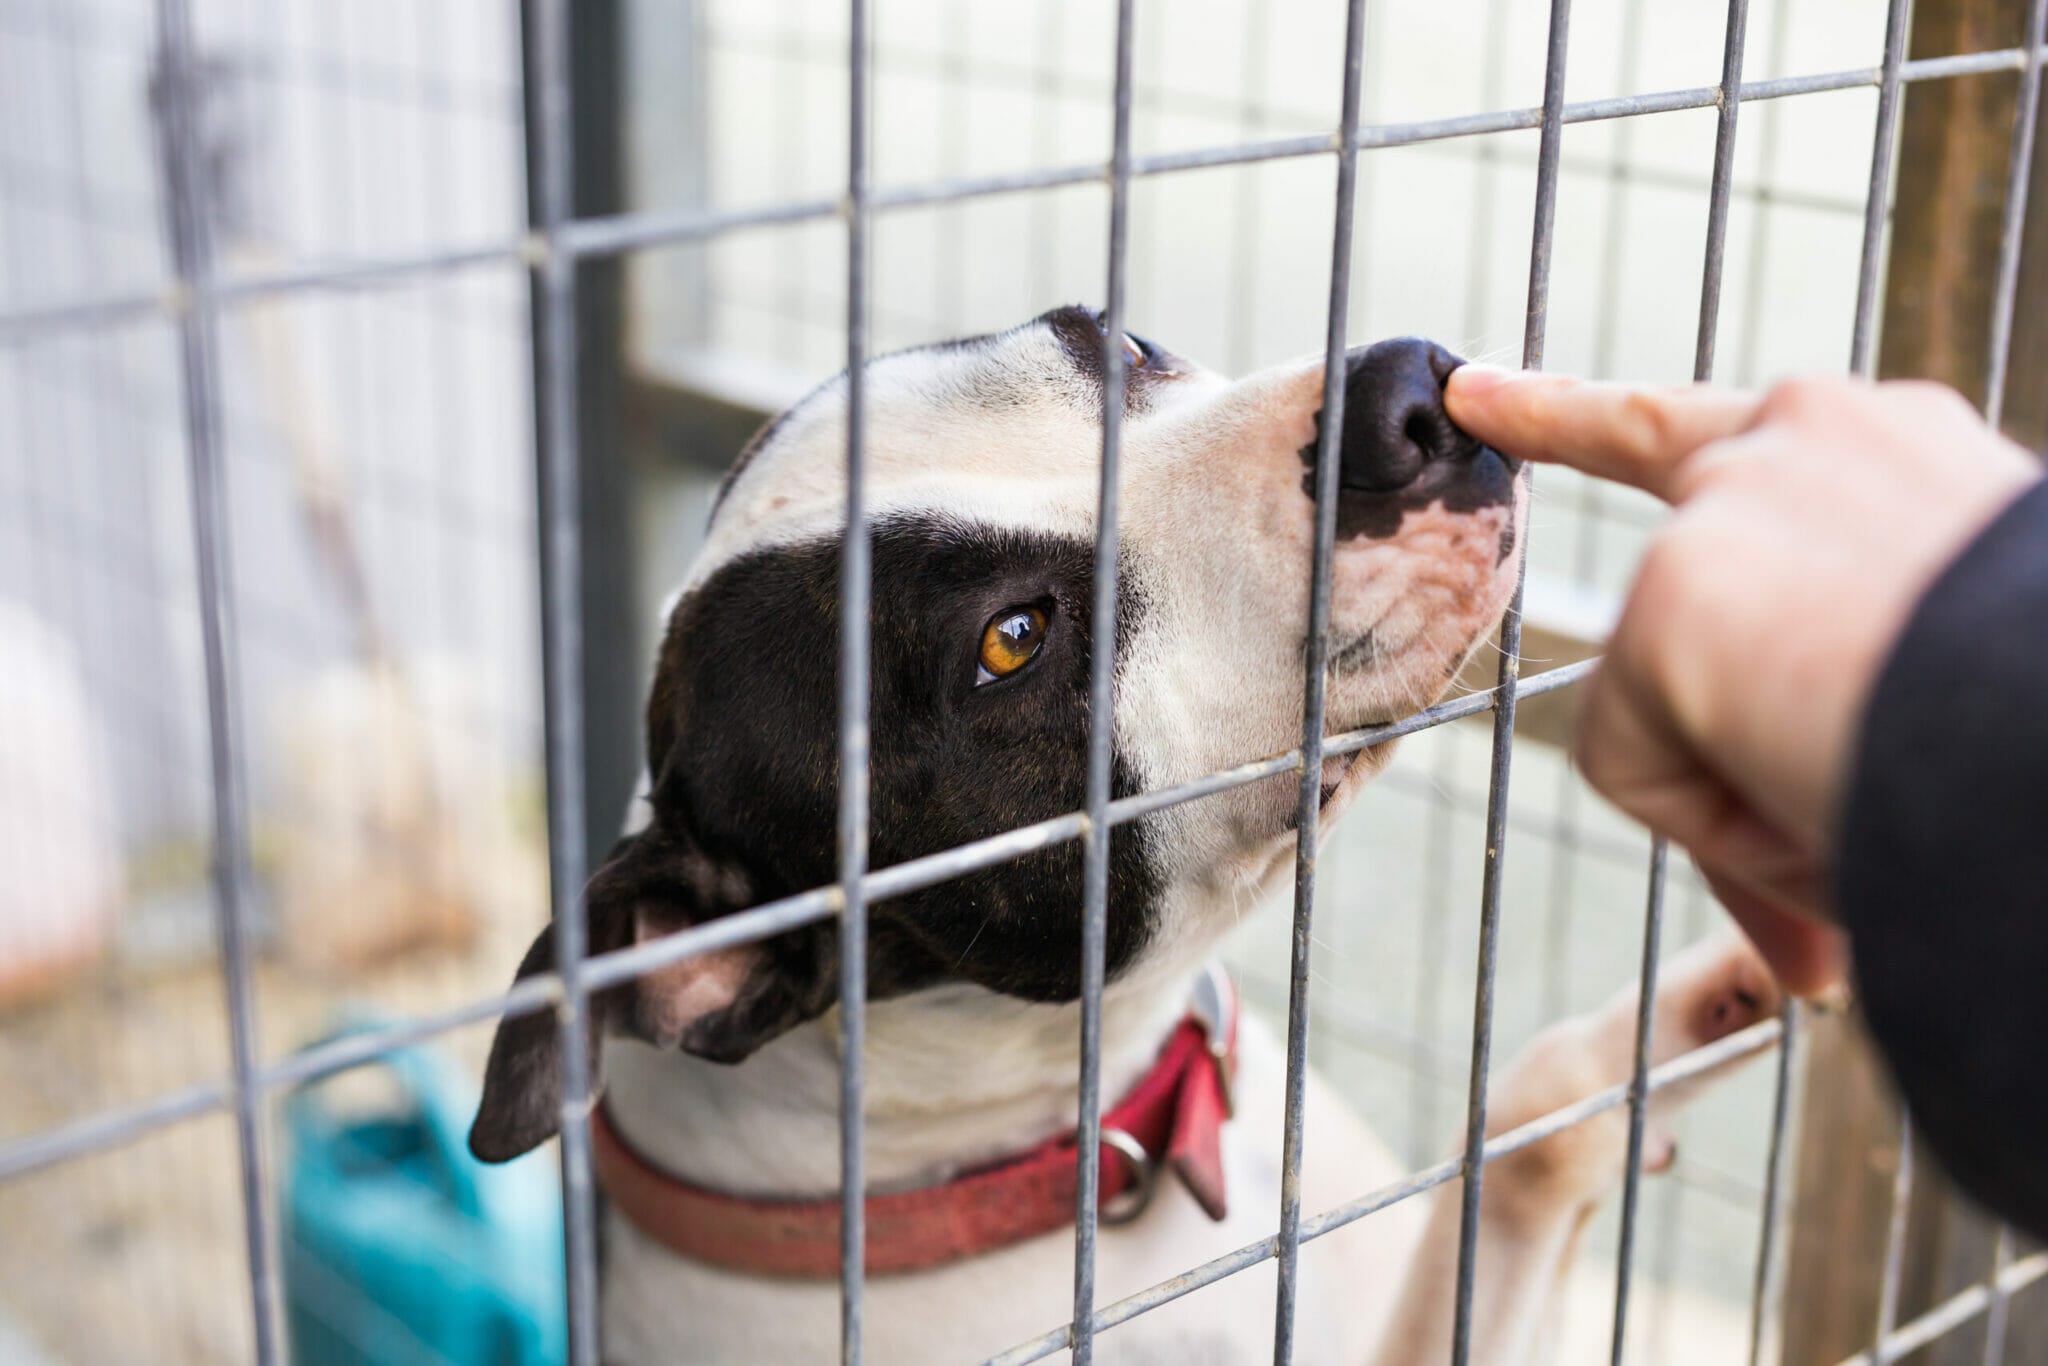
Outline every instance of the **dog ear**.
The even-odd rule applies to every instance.
[[[602,1041],[608,1034],[635,1037],[660,1047],[677,1047],[715,1061],[734,1062],[829,1004],[832,970],[820,934],[797,932],[774,941],[726,947],[691,956],[591,995],[588,1022],[589,1072],[593,1097],[602,1091]],[[747,904],[749,880],[734,870],[720,870],[688,841],[653,829],[622,840],[585,889],[589,953],[613,951],[703,923]],[[522,1155],[558,1132],[562,1102],[561,1030],[555,1012],[541,1011],[501,1021],[486,1064],[482,1098],[468,1139],[471,1152],[483,1161],[500,1162]],[[542,930],[519,965],[514,981],[556,969],[553,926]]]

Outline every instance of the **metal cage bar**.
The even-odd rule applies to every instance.
[[[1898,109],[1911,0],[1892,0],[1889,5],[1859,267],[1858,287],[1851,344],[1850,370],[1855,374],[1869,378],[1874,371],[1874,326],[1881,267],[1881,249],[1898,128]],[[1880,1366],[1887,1360],[1886,1343],[1896,1318],[1905,1235],[1909,1216],[1912,1178],[1912,1137],[1910,1120],[1902,1106],[1891,1214],[1888,1226],[1872,1360]]]
[[[1079,1100],[1073,1312],[1073,1362],[1078,1366],[1092,1362],[1101,1141],[1101,1030],[1106,951],[1116,634],[1119,541],[1118,502],[1125,377],[1123,334],[1129,228],[1134,0],[1119,0],[1116,25],[1112,144],[1108,175],[1110,189],[1107,293],[1103,322],[1102,434],[1091,620],[1090,689],[1080,962],[1081,1003]]]
[[[1277,1235],[1253,1242],[1138,1292],[1097,1312],[1094,1326],[1098,1334],[1277,1255]],[[1417,1171],[1304,1221],[1300,1240],[1307,1243],[1366,1217],[1459,1179],[1466,1165],[1462,1154]],[[1766,1020],[1653,1068],[1648,1087],[1652,1093],[1772,1047],[1780,1037],[1780,1021]],[[1627,1103],[1628,1087],[1622,1083],[1487,1139],[1478,1159],[1481,1164],[1490,1163]],[[986,1366],[1018,1366],[1052,1355],[1068,1346],[1072,1326],[1066,1324],[987,1359]]]
[[[1321,407],[1315,463],[1315,523],[1308,598],[1308,626],[1304,665],[1303,723],[1296,828],[1295,886],[1292,924],[1274,1335],[1275,1366],[1287,1366],[1293,1359],[1299,1258],[1312,928],[1322,794],[1329,623],[1345,394],[1347,335],[1357,182],[1357,152],[1351,149],[1338,155]],[[1348,148],[1360,116],[1365,15],[1364,0],[1350,0],[1347,13],[1338,143]]]
[[[1669,853],[1666,840],[1653,839],[1649,863],[1635,1030],[1632,1074],[1629,1084],[1629,1121],[1616,1267],[1610,1351],[1611,1366],[1622,1366],[1625,1348],[1649,1096],[1648,1082]]]
[[[1897,135],[1899,98],[1904,74],[1904,49],[1907,35],[1910,0],[1890,0],[1883,58],[1878,74],[1879,95],[1864,220],[1851,346],[1850,368],[1852,373],[1868,376],[1874,363],[1873,336],[1878,294],[1883,229],[1888,211],[1889,187]]]
[[[2044,30],[2048,30],[2048,0],[2030,0],[2025,33],[2025,58],[2017,101],[2003,216],[1984,401],[1987,422],[1996,429],[2002,414],[2024,225],[2037,124]]]
[[[2008,1321],[2009,1293],[2005,1285],[2005,1276],[2011,1261],[2012,1247],[2012,1233],[2009,1226],[2001,1224],[1995,1239],[1991,1272],[1984,1287],[1987,1293],[1985,1340],[1981,1360],[1983,1366],[1999,1366],[2004,1360]]]
[[[212,831],[211,863],[229,1038],[231,1082],[223,1097],[232,1109],[236,1139],[243,1244],[250,1281],[254,1358],[262,1366],[281,1360],[279,1307],[259,1085],[248,893],[251,860],[240,669],[221,408],[217,306],[204,298],[179,317],[178,342],[182,416],[190,482],[190,511],[206,698]],[[177,273],[202,292],[215,277],[211,233],[202,196],[206,172],[197,105],[198,64],[192,16],[186,0],[158,0],[155,12],[160,88],[160,153],[166,174],[170,248]]]
[[[2006,1299],[2048,1276],[2048,1252],[2041,1252],[2006,1267],[1996,1278],[1995,1288],[1980,1285],[1969,1287],[1910,1322],[1895,1329],[1872,1348],[1844,1360],[1839,1366],[1881,1366],[1884,1362],[1898,1360],[1960,1327],[2001,1299]]]
[[[2027,14],[2024,43],[2026,56],[2017,100],[2002,222],[1983,407],[1987,423],[1996,430],[2002,418],[2025,220],[2037,129],[2044,35],[2048,35],[2048,0],[2031,0]],[[1984,1286],[1988,1298],[1983,1356],[1984,1366],[1996,1366],[2004,1359],[2009,1295],[2004,1278],[2012,1257],[2012,1230],[2001,1222],[1995,1237],[1991,1271]]]
[[[1642,1170],[1642,1154],[1648,1107],[1647,1078],[1649,1072],[1669,852],[1667,840],[1653,838],[1647,882],[1643,951],[1638,1000],[1628,1142],[1616,1268],[1616,1285],[1610,1353],[1611,1366],[1623,1366]],[[1716,137],[1712,167],[1693,373],[1695,382],[1709,382],[1713,374],[1722,292],[1727,231],[1749,0],[1730,0],[1727,11]]]
[[[1790,1196],[1792,1149],[1790,1138],[1793,1090],[1803,1012],[1801,1004],[1795,999],[1786,1001],[1781,1017],[1782,1030],[1771,1120],[1771,1136],[1767,1160],[1765,1189],[1752,1293],[1748,1358],[1749,1366],[1763,1366],[1766,1328],[1781,1306],[1783,1267],[1780,1233]]]
[[[209,283],[177,278],[158,288],[52,305],[33,305],[0,312],[0,346],[50,332],[117,325],[153,316],[176,316],[193,306],[198,291],[223,301],[301,290],[358,288],[395,283],[410,277],[487,266],[534,265],[553,252],[593,258],[708,239],[741,230],[829,219],[844,211],[837,197],[730,210],[640,211],[575,220],[554,237],[532,234],[413,254],[314,263],[235,275]],[[1745,82],[1739,96],[1746,103],[1873,86],[1880,87],[2026,68],[2027,49],[2012,48]],[[959,178],[877,190],[870,199],[873,210],[885,211],[1103,181],[1105,169],[1097,162],[1026,171]],[[1333,137],[1320,135],[1231,144],[1131,158],[1132,178],[1333,153],[1340,149]],[[1361,126],[1355,143],[1359,149],[1410,145],[1542,127],[1545,108],[1534,106],[1435,119]],[[1593,122],[1715,106],[1721,93],[1716,85],[1589,100],[1563,105],[1561,123]]]
[[[867,903],[864,883],[869,855],[869,736],[871,541],[865,502],[865,425],[868,330],[868,258],[871,211],[868,160],[869,81],[871,64],[868,0],[849,0],[849,109],[846,282],[847,430],[845,462],[846,504],[840,572],[838,855],[840,918],[840,1218],[841,1353],[846,1366],[857,1366],[862,1357],[865,1228],[864,1123],[864,1062],[867,953]]]
[[[1454,1366],[1465,1366],[1471,1352],[1472,1312],[1484,1178],[1483,1162],[1490,1069],[1498,930],[1503,883],[1510,772],[1517,696],[1512,684],[1519,675],[1523,601],[1527,562],[1525,552],[1512,599],[1503,619],[1491,745],[1474,1011],[1463,1158],[1459,1249],[1456,1273],[1452,1353]],[[1551,0],[1522,360],[1525,369],[1541,369],[1547,327],[1549,282],[1562,131],[1570,0]]]
[[[541,418],[537,438],[541,488],[542,612],[550,889],[556,969],[564,989],[554,1005],[559,1019],[562,1094],[559,1114],[571,1357],[574,1366],[595,1366],[598,1361],[595,1208],[589,1130],[592,1083],[588,987],[584,980],[587,928],[582,909],[582,888],[588,869],[585,813],[585,756],[581,600],[580,455],[576,348],[577,262],[561,252],[545,252],[534,261],[538,315],[537,386]],[[535,167],[534,218],[542,240],[552,241],[574,217],[570,73],[571,12],[566,0],[536,0],[531,7]]]
[[[304,1050],[253,1073],[253,1084],[262,1092],[334,1074],[365,1064],[393,1048],[484,1019],[511,1018],[558,1004],[565,987],[559,974],[542,972],[523,979],[510,991],[399,1025],[385,1026]],[[699,954],[754,941],[831,916],[839,906],[836,884],[792,895],[659,939],[593,956],[585,961],[584,988],[594,992]],[[225,1087],[187,1088],[121,1111],[9,1140],[0,1146],[0,1178],[14,1177],[61,1161],[107,1149],[227,1103]],[[1085,812],[1074,812],[867,873],[860,883],[869,902],[925,888],[1083,835]],[[1110,826],[1295,770],[1301,759],[1297,749],[1163,789],[1134,794],[1110,803]],[[1350,753],[1485,711],[1493,705],[1494,691],[1487,690],[1443,703],[1399,720],[1325,738],[1325,754]],[[1523,698],[1554,692],[1587,676],[1598,661],[1588,660],[1515,680],[1515,692]]]
[[[1881,1281],[1881,1291],[1870,1358],[1875,1366],[1885,1366],[1901,1351],[1892,1336],[1896,1325],[1902,1282],[1905,1238],[1910,1222],[1913,1185],[1914,1144],[1911,1118],[1902,1106],[1900,1110],[1900,1127]]]

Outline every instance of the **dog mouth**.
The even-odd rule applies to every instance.
[[[1350,753],[1325,757],[1322,763],[1319,804],[1319,809],[1327,809],[1360,755],[1355,751]]]

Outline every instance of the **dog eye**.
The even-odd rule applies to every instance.
[[[1148,364],[1150,357],[1146,347],[1129,333],[1123,333],[1121,338],[1126,367],[1133,370],[1142,369]]]
[[[976,682],[977,686],[1014,674],[1031,660],[1042,644],[1046,634],[1047,618],[1044,611],[1036,607],[1006,609],[990,620],[985,627],[980,642]]]

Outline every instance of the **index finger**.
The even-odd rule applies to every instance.
[[[1668,501],[1674,501],[1679,469],[1702,446],[1747,430],[1756,420],[1760,399],[1746,391],[1709,385],[1647,386],[1587,381],[1556,375],[1466,363],[1451,373],[1444,392],[1448,414],[1460,428],[1504,453],[1517,458],[1567,465],[1586,473],[1632,485]]]

